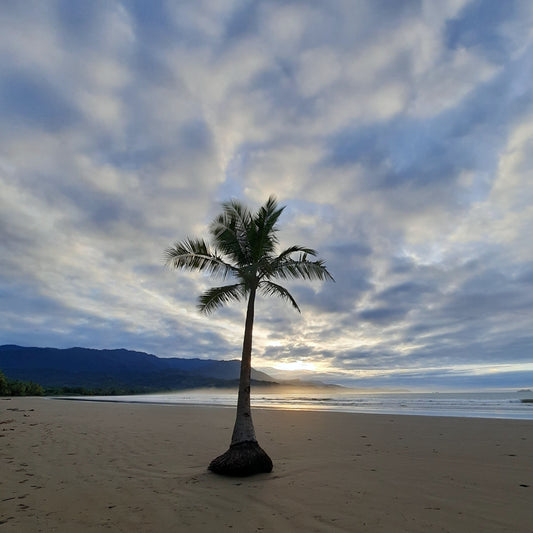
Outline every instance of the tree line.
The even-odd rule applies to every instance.
[[[41,396],[45,394],[45,390],[41,385],[31,382],[26,382],[18,380],[9,380],[0,370],[0,396]]]
[[[59,387],[44,387],[39,384],[30,381],[10,380],[0,370],[0,396],[34,396],[85,395],[110,395],[135,393],[129,390],[112,388],[106,389],[90,389],[82,387],[71,387],[67,386]]]
[[[18,380],[9,380],[0,370],[0,397],[5,396],[59,396],[63,395],[76,396],[108,396],[127,395],[144,394],[173,391],[176,388],[147,387],[129,387],[120,385],[103,387],[63,386],[52,386],[44,387],[37,383]]]

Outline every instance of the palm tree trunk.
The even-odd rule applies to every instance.
[[[208,467],[214,473],[231,476],[247,476],[259,473],[266,473],[271,472],[273,466],[270,458],[257,442],[251,414],[250,395],[251,367],[252,338],[256,289],[254,287],[250,292],[247,309],[241,364],[239,388],[236,418],[230,448],[222,455],[213,460]]]
[[[255,296],[256,292],[254,288],[250,293],[248,301],[241,361],[239,386],[236,419],[232,436],[231,445],[238,444],[242,442],[256,442],[255,432],[251,414],[250,396],[251,374],[252,334],[253,330],[254,314]]]

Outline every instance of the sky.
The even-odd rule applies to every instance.
[[[165,357],[240,358],[245,305],[233,304],[207,317],[196,311],[198,294],[217,283],[203,275],[166,269],[163,250],[187,236],[205,236],[223,201],[235,198],[255,209],[273,193],[286,208],[280,220],[280,247],[300,244],[317,250],[337,282],[286,284],[302,310],[301,315],[280,299],[259,299],[256,309],[253,366],[352,386],[431,390],[533,387],[533,3],[528,0],[329,0],[195,0],[147,2],[143,0],[2,0],[0,10],[0,344],[55,347],[126,348]]]

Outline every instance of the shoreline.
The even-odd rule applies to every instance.
[[[386,396],[376,395],[354,395],[322,398],[315,395],[309,397],[295,394],[269,396],[257,392],[252,399],[252,407],[254,411],[260,409],[319,412],[331,412],[357,414],[380,414],[400,416],[413,416],[515,420],[533,420],[533,400],[517,397],[511,398],[504,394],[496,401],[489,393],[480,404],[479,393],[441,395],[413,393],[412,395],[402,395],[391,402],[395,395]],[[123,403],[157,405],[220,407],[236,408],[236,393],[230,395],[192,390],[192,391],[150,394],[107,396],[51,396],[46,398],[76,401],[91,401],[105,403]],[[449,404],[450,398],[454,400],[453,404]],[[477,398],[473,403],[472,397]]]
[[[223,478],[206,471],[210,460],[227,449],[235,414],[234,408],[215,409],[198,405],[171,405],[112,402],[74,401],[50,402],[48,398],[16,398],[0,402],[0,458],[3,476],[0,482],[0,531],[7,531],[152,531],[167,530],[200,532],[223,531],[318,531],[425,532],[430,531],[531,533],[531,500],[533,493],[533,421],[467,418],[255,409],[253,415],[259,442],[274,461],[274,472],[248,478]]]

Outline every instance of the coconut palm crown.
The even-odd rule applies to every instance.
[[[234,283],[209,289],[200,296],[198,307],[201,312],[207,314],[232,301],[247,300],[247,305],[236,421],[229,450],[211,462],[209,469],[217,473],[229,475],[248,475],[261,472],[271,472],[273,462],[257,443],[250,408],[250,384],[252,341],[255,299],[257,293],[268,296],[278,296],[287,301],[299,312],[299,307],[292,295],[277,281],[294,279],[317,280],[333,280],[323,261],[315,258],[318,254],[313,249],[296,245],[289,247],[279,253],[275,252],[279,242],[277,222],[285,207],[279,206],[275,197],[271,196],[254,214],[240,202],[233,200],[222,204],[222,211],[209,226],[211,245],[202,239],[189,238],[176,243],[165,251],[166,263],[172,268],[204,272],[223,280],[231,278]]]

